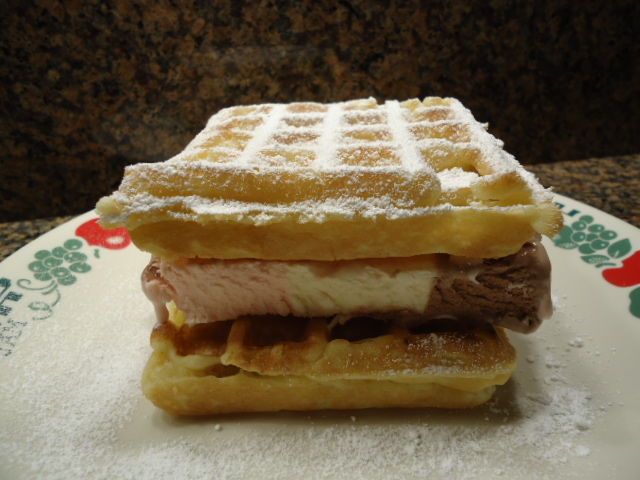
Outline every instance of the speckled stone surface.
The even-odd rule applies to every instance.
[[[115,188],[126,164],[163,160],[179,151],[217,109],[231,104],[302,100],[330,101],[371,95],[383,99],[431,95],[456,96],[474,111],[524,164],[638,152],[640,42],[632,35],[640,16],[640,3],[633,0],[516,2],[507,0],[461,2],[315,1],[246,2],[241,0],[198,2],[112,0],[107,2],[87,1],[38,0],[0,3],[0,221],[79,213],[91,208],[96,198]]]
[[[54,228],[73,218],[73,216],[63,216],[61,217],[54,217],[11,222],[6,222],[0,223],[0,260],[5,258],[26,244]]]
[[[536,165],[527,168],[534,172],[545,186],[553,185],[554,191],[598,208],[640,228],[640,159],[640,155],[604,158]],[[25,244],[73,217],[66,216],[44,219],[0,223],[0,261]]]
[[[553,185],[553,190],[558,193],[583,202],[608,213],[640,228],[640,155],[628,155],[630,156],[613,157],[527,166],[528,170],[536,174],[543,185],[548,187]]]

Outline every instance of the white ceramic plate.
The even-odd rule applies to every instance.
[[[512,380],[486,406],[468,411],[414,410],[383,410],[235,415],[193,419],[174,418],[154,408],[140,393],[139,378],[149,352],[148,339],[154,319],[151,307],[140,291],[139,276],[149,257],[131,246],[123,232],[106,233],[94,225],[95,213],[84,214],[30,243],[0,264],[0,478],[156,478],[452,478],[640,478],[640,385],[638,374],[640,359],[640,231],[618,219],[569,198],[558,196],[569,228],[547,245],[554,266],[553,283],[556,312],[533,336],[510,335],[519,352],[519,367]]]

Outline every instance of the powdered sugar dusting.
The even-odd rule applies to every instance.
[[[576,333],[561,329],[565,315],[560,312],[548,323],[555,323],[554,331],[525,337],[511,335],[522,357],[530,357],[532,362],[522,362],[514,377],[486,406],[466,411],[420,410],[381,410],[234,415],[195,419],[176,419],[150,406],[139,390],[140,373],[149,353],[148,335],[153,322],[152,308],[139,292],[135,275],[125,268],[122,274],[132,277],[115,285],[107,298],[92,298],[89,291],[78,294],[87,301],[71,305],[57,318],[33,326],[25,345],[3,362],[0,415],[6,423],[0,431],[2,471],[26,471],[24,478],[196,479],[285,478],[448,478],[465,479],[528,476],[535,472],[535,478],[569,478],[574,468],[583,473],[592,455],[587,436],[600,423],[596,414],[599,405],[586,385],[577,384],[568,371],[572,364],[581,363],[586,348],[565,348],[568,338],[576,339]],[[558,336],[556,348],[548,343]]]
[[[389,121],[389,126],[396,140],[401,152],[401,157],[409,170],[414,170],[426,165],[421,158],[414,140],[407,129],[407,123],[403,116],[402,109],[397,101],[387,101],[385,104]]]
[[[340,127],[340,108],[338,104],[333,104],[328,107],[321,134],[318,144],[317,157],[315,166],[319,168],[325,168],[335,166],[336,161],[336,144],[335,140],[336,134]]]
[[[255,163],[257,154],[268,142],[270,137],[284,114],[285,110],[284,105],[275,105],[272,108],[266,122],[264,123],[255,130],[252,137],[242,152],[238,161],[239,166],[250,163]]]
[[[458,167],[442,170],[438,175],[441,184],[441,188],[446,191],[451,190],[458,190],[470,187],[479,177],[477,173],[465,171]]]
[[[494,208],[481,197],[450,195],[453,191],[480,183],[485,185],[497,182],[505,175],[514,175],[521,179],[523,189],[531,191],[532,202],[513,207],[538,207],[551,201],[550,194],[502,148],[502,143],[494,137],[456,99],[429,97],[421,102],[416,99],[404,102],[390,101],[380,105],[373,99],[325,104],[314,103],[266,104],[225,109],[212,117],[205,128],[181,153],[164,163],[140,164],[128,167],[120,190],[113,197],[118,207],[103,213],[108,223],[126,225],[131,218],[154,213],[161,215],[174,206],[177,194],[181,197],[182,213],[194,211],[208,201],[215,215],[225,215],[228,206],[238,213],[234,203],[245,203],[250,210],[261,209],[260,219],[275,208],[281,215],[300,214],[300,222],[310,222],[327,215],[337,215],[336,204],[349,211],[339,213],[349,219],[352,215],[401,217],[415,215],[417,207],[421,216],[436,214],[433,209],[449,206],[452,198],[456,197],[456,205],[471,208]],[[384,198],[391,209],[379,211],[377,198]],[[313,202],[312,214],[305,213],[305,202]],[[463,197],[468,198],[466,206],[460,203]]]

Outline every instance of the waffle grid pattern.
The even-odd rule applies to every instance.
[[[395,322],[378,320],[365,317],[353,319],[343,325],[331,323],[324,319],[310,319],[272,316],[246,317],[224,322],[214,322],[190,326],[183,323],[182,312],[174,309],[172,318],[182,324],[179,328],[172,322],[166,322],[155,329],[151,339],[154,346],[168,340],[181,358],[203,360],[205,364],[193,365],[211,375],[237,373],[239,369],[264,375],[299,375],[320,378],[367,378],[429,376],[450,377],[453,385],[462,382],[484,388],[498,376],[511,373],[516,354],[501,329],[487,326],[457,331],[450,328],[440,331],[435,327],[428,325],[409,328]]]
[[[549,192],[501,146],[459,101],[450,98],[428,97],[423,100],[389,101],[379,105],[374,98],[327,104],[312,103],[270,104],[233,107],[218,111],[182,153],[162,163],[143,163],[127,167],[120,189],[97,204],[105,226],[127,226],[136,245],[159,256],[174,257],[290,259],[325,260],[419,255],[427,252],[482,257],[501,257],[515,252],[537,232],[552,236],[559,230],[562,220]]]
[[[424,100],[390,101],[380,104],[371,99],[329,104],[310,103],[270,104],[226,108],[210,119],[206,127],[181,154],[162,164],[146,164],[130,169],[122,188],[130,196],[145,192],[157,197],[187,195],[202,198],[267,205],[282,205],[349,198],[382,203],[400,208],[412,208],[448,204],[460,206],[468,205],[505,206],[531,202],[532,194],[541,189],[511,156],[502,150],[502,145],[456,99],[429,97]],[[506,177],[511,187],[505,196],[501,189]]]
[[[206,127],[190,144],[183,153],[173,158],[171,162],[203,160],[217,164],[233,162],[237,165],[254,165],[290,168],[313,166],[320,169],[351,166],[364,168],[392,166],[413,170],[424,168],[442,170],[456,164],[464,168],[479,167],[483,175],[497,172],[513,166],[501,156],[493,159],[492,169],[470,159],[479,157],[482,149],[489,150],[489,136],[484,130],[455,99],[428,98],[423,101],[411,100],[405,102],[389,101],[381,105],[370,99],[331,104],[303,103],[233,107],[223,110],[211,118]],[[444,156],[450,157],[449,162],[439,160]],[[456,158],[460,152],[464,156]]]

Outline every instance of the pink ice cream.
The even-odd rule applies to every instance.
[[[156,306],[156,312],[160,311],[159,320],[166,320],[166,303],[172,299],[180,309],[186,313],[191,323],[211,322],[233,319],[243,315],[287,315],[292,313],[283,263],[240,260],[214,260],[205,262],[185,261],[170,263],[153,258],[143,273],[142,280],[143,290]]]

